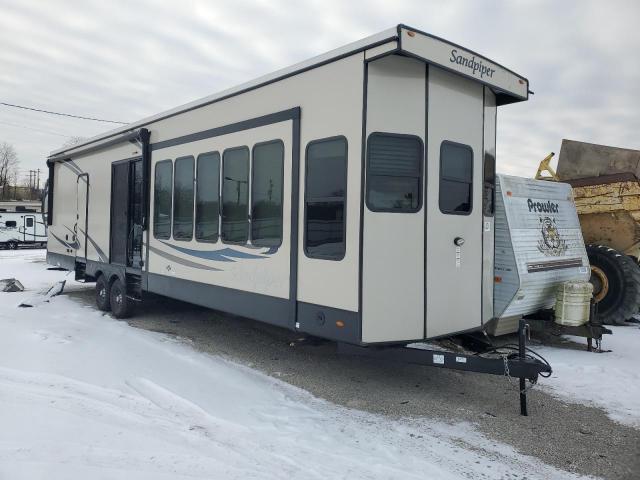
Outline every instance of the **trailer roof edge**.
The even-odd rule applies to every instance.
[[[446,66],[418,54],[404,47],[402,40],[403,30],[417,33],[421,36],[432,39],[447,45],[461,49],[525,81],[528,91],[528,80],[518,75],[499,64],[454,43],[403,24],[399,24],[391,28],[365,38],[276,71],[222,91],[147,117],[124,126],[111,130],[90,138],[78,145],[60,148],[52,151],[48,157],[48,162],[58,160],[62,157],[76,156],[81,153],[86,153],[86,147],[101,141],[97,148],[104,148],[112,142],[101,142],[123,134],[131,133],[152,123],[241,94],[304,72],[372,48],[394,41],[398,42],[398,53],[414,57],[429,63],[446,68]],[[526,100],[528,96],[518,96],[506,89],[502,89],[493,85],[489,85],[500,99],[499,104],[504,104]],[[464,75],[485,84],[482,80],[459,70],[449,69],[456,73]]]

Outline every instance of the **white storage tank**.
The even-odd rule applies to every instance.
[[[587,282],[590,277],[590,268],[570,184],[504,175],[497,175],[496,184],[494,317],[499,318],[524,315],[555,306],[557,288],[569,281]]]
[[[579,326],[588,322],[590,311],[590,303],[593,291],[593,285],[588,282],[571,281],[562,283],[558,288],[556,297],[555,312],[555,322],[561,325],[572,326]]]

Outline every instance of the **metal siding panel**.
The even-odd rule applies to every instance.
[[[563,282],[571,280],[587,281],[590,276],[589,263],[570,187],[566,184],[503,175],[499,175],[499,182],[504,193],[501,197],[506,215],[505,231],[511,240],[515,264],[518,274],[518,289],[513,300],[509,302],[500,316],[507,316],[528,314],[543,308],[549,308],[554,305],[556,288]],[[580,258],[583,266],[534,272],[527,272],[527,263],[548,261]],[[542,220],[551,219],[557,231],[562,248],[552,253],[543,246]],[[529,208],[528,200],[537,203],[550,201],[558,205],[557,212],[537,212]],[[506,195],[506,191],[511,191],[511,196]],[[497,251],[496,264],[499,255]]]

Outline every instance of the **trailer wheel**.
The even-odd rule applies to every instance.
[[[99,275],[96,281],[95,290],[95,294],[96,304],[98,308],[102,311],[111,311],[110,294],[110,287],[108,282],[103,275]]]
[[[16,250],[18,247],[18,243],[14,241],[9,241],[7,244],[8,248],[11,250]]]
[[[110,289],[110,303],[112,312],[115,318],[121,319],[128,318],[131,314],[132,307],[131,300],[127,297],[125,287],[120,279],[115,279],[112,283]]]
[[[632,317],[640,307],[640,266],[630,257],[604,245],[587,245],[587,252],[591,266],[591,276],[590,281],[594,288],[594,299],[597,304],[599,317],[603,323],[611,325],[624,325],[626,320]]]

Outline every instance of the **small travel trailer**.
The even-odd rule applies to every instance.
[[[16,207],[12,205],[11,210],[8,208],[0,208],[0,248],[15,249],[22,245],[29,246],[45,246],[47,242],[47,227],[41,213],[37,212],[36,209]]]
[[[151,292],[352,345],[403,344],[480,329],[494,317],[494,258],[496,113],[498,106],[528,100],[528,79],[472,51],[410,27],[400,25],[363,40],[239,86],[100,135],[82,144],[53,152],[48,159],[48,263],[75,271],[78,278],[96,282],[97,305],[119,317],[127,316],[132,305]]]

